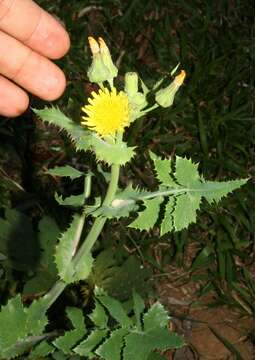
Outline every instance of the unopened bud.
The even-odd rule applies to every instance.
[[[141,116],[141,110],[146,107],[147,104],[146,95],[141,92],[138,91],[138,82],[139,78],[137,73],[135,72],[129,72],[125,74],[125,91],[128,96],[131,113],[130,115],[131,119],[131,121],[133,121]]]
[[[161,89],[160,90],[156,92],[155,98],[157,103],[161,106],[165,108],[170,107],[173,103],[175,95],[180,87],[182,85],[186,75],[186,71],[182,70],[179,75],[177,75],[171,84],[165,88]]]
[[[87,74],[90,82],[94,82],[100,85],[105,81],[108,81],[112,86],[113,78],[117,76],[118,71],[117,67],[113,63],[111,57],[110,52],[106,44],[102,38],[99,38],[98,43],[91,35],[88,39],[90,48],[93,56],[92,63],[88,70]]]

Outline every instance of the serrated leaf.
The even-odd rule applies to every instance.
[[[141,317],[144,310],[145,309],[145,305],[143,300],[139,294],[135,291],[133,291],[133,295],[134,311],[136,319],[136,324],[138,329],[141,330],[142,328],[142,319]]]
[[[70,177],[72,180],[78,178],[85,175],[83,173],[69,165],[65,165],[67,166],[57,166],[53,168],[47,170],[47,173],[51,175],[63,177]]]
[[[75,329],[85,329],[85,327],[83,315],[83,311],[81,309],[74,307],[67,307],[66,310],[67,315]]]
[[[147,207],[143,211],[138,213],[138,217],[128,226],[141,230],[150,230],[155,224],[158,218],[159,213],[160,209],[160,205],[164,198],[159,196],[149,200],[144,200],[144,206]]]
[[[246,183],[249,179],[241,179],[237,180],[232,180],[224,182],[208,181],[203,182],[200,186],[201,190],[201,195],[205,197],[207,201],[211,204],[213,201],[217,202],[219,201],[228,194],[232,192],[234,190],[239,188]]]
[[[156,176],[160,183],[166,186],[175,188],[178,186],[177,185],[174,180],[170,175],[171,171],[172,173],[171,166],[171,160],[163,159],[164,160],[161,159],[152,152],[150,150],[150,156],[154,163],[154,167],[156,172]]]
[[[95,152],[98,160],[106,162],[109,165],[116,164],[120,165],[124,165],[131,160],[134,155],[134,151],[135,147],[128,147],[126,143],[122,142],[119,144],[111,144],[105,141],[96,135],[92,134],[88,136],[87,141],[89,141],[91,149]],[[82,149],[82,147],[79,148]]]
[[[167,312],[162,305],[158,302],[153,304],[144,316],[143,319],[144,327],[144,331],[149,331],[153,329],[155,329],[167,327],[169,319],[168,313]]]
[[[114,331],[113,331],[108,339],[106,339],[104,343],[101,345],[99,347],[96,351],[96,354],[103,358],[105,360],[120,360],[121,358],[121,352],[123,345],[123,339],[126,334],[127,334],[127,330],[125,329],[118,329]]]
[[[48,122],[66,131],[74,143],[77,150],[94,151],[98,160],[106,162],[109,165],[116,164],[123,165],[127,162],[131,160],[134,155],[134,147],[128,147],[126,143],[122,142],[119,144],[111,144],[105,141],[91,131],[85,130],[85,128],[75,123],[64,114],[57,108],[47,108],[40,110],[34,110],[37,115],[44,121]]]
[[[107,328],[108,318],[104,309],[97,300],[96,302],[95,300],[95,307],[91,314],[90,313],[89,317],[96,327],[104,329]]]
[[[63,199],[63,196],[61,195],[59,196],[56,192],[55,195],[55,199],[58,203],[59,205],[68,206],[79,207],[83,206],[85,201],[84,194],[84,193],[77,195],[72,195]]]
[[[65,115],[58,107],[44,107],[46,108],[40,110],[36,109],[33,109],[37,116],[39,116],[43,121],[47,122],[52,125],[56,126],[67,131],[70,131],[73,127],[75,125],[72,120]]]
[[[200,206],[201,198],[201,196],[197,193],[190,193],[186,194],[183,194],[179,195],[176,199],[176,203],[174,211],[172,214],[175,231],[179,231],[183,229],[188,227],[188,225],[196,221],[196,213]]]
[[[82,356],[86,356],[90,359],[94,357],[94,355],[92,351],[97,347],[106,336],[108,331],[106,330],[93,330],[95,331],[91,332],[89,336],[76,347],[72,350],[76,353]]]
[[[95,290],[95,295],[98,301],[107,309],[110,314],[123,328],[127,328],[132,325],[132,322],[126,313],[123,307],[119,301],[109,296],[104,293],[99,289]]]
[[[149,355],[152,351],[157,349],[163,351],[170,349],[174,349],[182,347],[184,343],[183,339],[178,335],[174,333],[170,333],[168,329],[164,328],[155,329],[142,333],[131,333],[125,337],[125,341],[126,345],[123,352],[123,358],[126,360],[147,360]]]
[[[73,282],[87,279],[91,272],[94,260],[90,252],[84,256],[82,257],[84,258],[80,259],[78,266],[77,265],[74,269]]]
[[[14,345],[19,341],[25,338],[27,334],[26,323],[27,317],[22,304],[20,295],[17,296],[8,301],[7,305],[2,306],[0,313],[0,355],[3,357],[5,353],[4,352]]]
[[[73,219],[71,223],[69,228],[63,233],[56,248],[55,260],[60,278],[68,284],[77,281],[84,279],[88,276],[92,268],[93,260],[91,253],[87,254],[83,260],[84,261],[80,261],[78,266],[74,266],[73,259],[73,254],[77,245],[81,232],[84,221],[83,215],[76,214]]]
[[[53,343],[59,350],[63,351],[65,355],[70,354],[71,356],[72,352],[71,349],[83,338],[86,332],[85,333],[85,329],[76,329],[68,331],[67,331],[64,335],[57,338]]]
[[[165,207],[164,216],[161,224],[160,231],[160,235],[162,236],[167,233],[173,231],[174,229],[173,217],[172,214],[175,208],[175,202],[176,200],[174,196],[173,196],[171,197],[170,197]]]
[[[34,300],[31,305],[27,308],[25,308],[25,311],[27,318],[26,322],[27,334],[35,336],[36,335],[41,335],[44,330],[44,329],[48,322],[44,305],[44,299],[42,298],[38,300]]]
[[[176,179],[179,184],[185,187],[191,187],[196,186],[201,183],[200,181],[200,177],[198,171],[198,164],[194,164],[191,160],[192,159],[183,158],[176,156],[175,168],[175,172],[174,175]]]
[[[33,349],[31,353],[30,353],[28,358],[31,360],[38,360],[39,358],[43,358],[50,354],[54,352],[55,348],[51,345],[46,342],[47,341],[43,341]]]
[[[64,335],[57,338],[53,343],[57,348],[61,350],[66,354],[72,354],[71,348],[75,346],[84,336],[86,333],[86,328],[84,322],[83,313],[81,309],[74,307],[67,307],[66,310],[68,317],[72,323],[73,327],[74,325],[74,330],[67,331]]]

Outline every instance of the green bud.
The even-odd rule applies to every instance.
[[[147,105],[146,95],[145,94],[138,91],[138,84],[139,78],[137,73],[135,72],[129,72],[125,74],[125,91],[128,96],[129,100],[129,103],[131,111],[131,121],[133,121],[138,118],[142,115],[141,110],[145,108]]]
[[[118,71],[117,67],[113,64],[109,50],[103,39],[99,37],[99,43],[92,37],[88,38],[91,51],[93,56],[92,63],[87,72],[88,77],[90,82],[94,82],[100,85],[105,81],[108,81],[113,86],[113,80],[117,75]]]
[[[173,103],[175,95],[179,88],[182,84],[186,75],[185,71],[183,69],[179,75],[175,77],[174,81],[168,86],[156,92],[155,99],[157,103],[161,106],[165,108],[170,107]]]

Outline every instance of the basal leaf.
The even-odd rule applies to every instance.
[[[37,360],[41,358],[45,358],[45,357],[53,352],[54,352],[55,348],[51,345],[46,342],[47,341],[42,341],[40,344],[35,347],[29,355],[28,359],[31,360]]]
[[[93,353],[93,351],[101,342],[107,335],[108,330],[93,330],[89,335],[89,336],[76,347],[72,350],[76,353],[82,356],[86,356],[90,359],[91,359],[95,356]]]
[[[173,349],[181,347],[185,344],[183,340],[179,335],[169,332],[168,328],[158,328],[142,333],[135,332],[131,333],[125,337],[125,341],[126,345],[123,352],[123,358],[126,360],[147,360],[149,355],[152,351],[157,349],[163,351],[169,349]]]
[[[144,331],[148,331],[154,329],[162,328],[167,327],[169,321],[169,317],[167,312],[162,305],[158,302],[154,303],[143,317]]]
[[[63,351],[63,353],[68,355],[69,354],[71,355],[72,353],[71,349],[84,337],[85,333],[85,329],[73,329],[75,330],[66,331],[64,335],[57,338],[53,343],[58,349]]]
[[[150,230],[155,224],[158,218],[160,207],[161,202],[162,204],[163,198],[163,197],[158,196],[160,197],[155,197],[154,199],[144,200],[144,205],[146,208],[142,211],[138,213],[138,217],[128,226],[141,230]]]
[[[95,300],[95,307],[89,317],[96,327],[103,329],[107,328],[108,318],[104,309],[97,300],[96,302]]]
[[[48,322],[48,320],[45,312],[44,301],[42,297],[41,299],[35,300],[32,302],[28,308],[25,308],[25,312],[27,317],[26,323],[27,333],[29,335],[34,335],[32,336],[40,335],[43,333],[44,329]]]
[[[126,329],[117,329],[111,333],[110,337],[105,340],[102,345],[101,344],[97,350],[96,349],[96,354],[98,355],[105,360],[120,360],[121,358],[121,352],[123,345],[123,340],[124,336],[128,333]]]
[[[95,291],[95,295],[97,299],[108,311],[113,318],[124,328],[126,328],[132,325],[132,322],[126,313],[123,307],[119,301],[105,294],[100,288]]]
[[[25,311],[22,304],[20,295],[18,295],[11,299],[6,305],[1,307],[0,316],[0,354],[2,357],[6,356],[4,352],[27,336],[27,330],[26,326],[27,318]]]
[[[136,319],[136,324],[138,329],[141,330],[142,328],[142,314],[145,308],[145,305],[143,300],[139,294],[135,291],[133,291],[133,295],[134,311]]]
[[[85,329],[84,319],[82,310],[78,308],[74,307],[67,307],[66,310],[67,315],[75,329]]]
[[[85,175],[83,173],[69,165],[65,165],[67,166],[57,166],[53,168],[47,170],[47,173],[51,175],[63,177],[70,177],[72,180],[78,178]]]

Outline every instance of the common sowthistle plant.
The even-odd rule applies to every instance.
[[[120,169],[135,156],[136,148],[130,147],[123,139],[123,133],[133,122],[160,106],[166,108],[172,105],[176,93],[182,85],[186,75],[183,69],[166,88],[162,88],[162,79],[150,90],[134,71],[125,74],[125,84],[123,90],[117,90],[114,83],[118,70],[103,39],[96,40],[89,36],[89,42],[93,58],[87,74],[90,81],[99,85],[99,91],[93,91],[82,109],[82,120],[80,124],[74,122],[57,108],[50,107],[34,111],[42,120],[59,128],[68,134],[77,151],[93,151],[97,161],[108,165],[110,171],[105,177],[108,187],[104,198],[90,199],[93,173],[84,173],[69,166],[56,167],[48,172],[57,176],[67,176],[71,178],[84,177],[84,191],[80,194],[63,199],[57,195],[56,199],[62,205],[69,205],[83,209],[75,214],[68,228],[60,237],[56,247],[55,258],[59,279],[56,283],[46,294],[26,308],[22,304],[19,295],[12,300],[0,311],[0,324],[8,323],[8,326],[0,328],[0,356],[8,360],[36,346],[30,354],[31,359],[61,352],[63,358],[85,356],[90,359],[96,356],[108,360],[139,360],[153,358],[153,351],[183,346],[183,340],[175,334],[169,332],[167,328],[168,317],[162,306],[157,303],[144,315],[144,302],[135,292],[133,296],[135,320],[126,313],[119,302],[111,298],[101,289],[95,291],[96,306],[90,317],[95,326],[88,335],[81,310],[69,307],[66,311],[73,326],[72,330],[57,338],[51,343],[47,340],[52,336],[44,332],[47,321],[46,312],[64,290],[67,285],[87,278],[93,266],[92,249],[108,219],[126,217],[137,212],[137,218],[128,226],[147,231],[153,228],[157,222],[160,227],[160,236],[187,228],[189,224],[196,221],[196,214],[203,198],[210,203],[217,202],[229,193],[246,183],[247,179],[235,180],[223,182],[207,181],[198,173],[198,166],[189,159],[176,156],[175,161],[163,159],[150,151],[150,157],[158,184],[158,190],[154,191],[133,187],[131,183],[125,188],[119,188]],[[88,218],[93,219],[93,223],[84,240],[82,237],[84,225]],[[154,94],[155,103],[149,105],[148,100],[148,93]],[[115,321],[115,325],[110,329],[108,322],[109,314]],[[172,71],[171,76],[177,71],[177,67]]]

